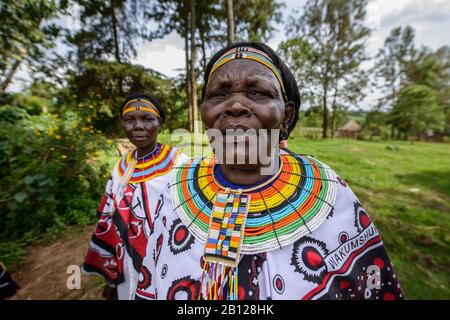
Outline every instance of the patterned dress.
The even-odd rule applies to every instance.
[[[278,172],[258,185],[247,187],[232,185],[223,178],[214,158],[202,158],[192,159],[175,168],[170,182],[161,195],[163,206],[152,218],[153,231],[140,272],[135,299],[358,299],[404,299],[402,290],[377,229],[348,185],[326,165],[309,156],[290,154],[281,154]],[[236,264],[228,263],[236,258]]]
[[[135,162],[135,167],[128,181],[121,190],[120,185],[123,180],[128,168],[135,157],[135,151],[129,151],[116,164],[108,181],[98,211],[98,221],[91,239],[83,267],[84,273],[94,273],[103,276],[110,286],[118,286],[118,299],[132,299],[136,287],[138,274],[146,251],[147,242],[153,230],[153,217],[157,217],[164,200],[162,196],[163,191],[167,186],[167,175],[177,161],[181,161],[187,157],[177,149],[164,144],[158,144],[153,152]]]

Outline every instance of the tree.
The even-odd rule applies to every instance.
[[[367,81],[367,73],[361,69],[361,63],[367,59],[365,51],[365,44],[371,30],[365,26],[365,21],[367,6],[367,0],[353,0],[349,1],[339,0],[334,1],[322,0],[309,0],[305,5],[303,14],[298,16],[291,16],[287,25],[288,40],[280,45],[280,49],[291,63],[291,67],[298,78],[304,77],[309,90],[313,95],[321,97],[321,103],[323,111],[322,134],[324,138],[328,137],[328,114],[330,101],[333,109],[332,126],[332,137],[336,128],[337,106],[349,103],[355,103],[362,97],[362,93]],[[295,62],[298,57],[300,62]]]
[[[383,84],[381,85],[381,89],[384,90],[384,95],[379,101],[377,109],[388,109],[393,106],[396,102],[398,92],[402,87],[408,83],[408,78],[407,71],[409,66],[415,61],[417,53],[414,42],[415,34],[414,29],[409,26],[404,27],[398,27],[391,30],[390,34],[386,39],[376,58],[377,60],[374,67],[375,75],[383,80]]]
[[[388,119],[389,115],[387,112],[379,111],[375,110],[368,113],[365,120],[363,127],[364,131],[366,131],[369,135],[370,141],[376,136],[382,137],[384,139],[389,137]]]
[[[297,82],[300,89],[301,98],[302,104],[308,103],[311,107],[321,105],[321,102],[317,100],[316,90],[317,86],[317,78],[316,80],[310,66],[311,61],[315,61],[315,54],[311,45],[306,39],[299,37],[293,37],[281,43],[278,49],[281,55],[296,77]]]
[[[132,64],[93,60],[86,60],[80,66],[78,70],[70,72],[68,76],[68,88],[58,97],[63,101],[70,101],[69,107],[79,111],[83,116],[88,125],[109,135],[115,135],[120,133],[119,114],[119,107],[127,94],[134,92],[150,92],[164,107],[167,111],[167,125],[177,124],[182,125],[187,123],[182,121],[184,112],[180,108],[177,98],[184,102],[185,96],[173,91],[180,86],[156,71]],[[120,92],[119,88],[122,84],[124,93]]]
[[[34,1],[24,0],[8,1],[0,3],[0,19],[2,22],[0,25],[0,92],[5,92],[12,81],[15,74],[21,65],[25,62],[36,71],[44,63],[46,50],[54,47],[56,38],[61,30],[51,20],[64,11],[66,4],[63,0],[59,4],[54,0],[38,0]]]
[[[399,92],[404,90],[402,98],[404,101],[406,92],[411,97],[413,87],[415,92],[425,92],[424,86],[436,97],[436,104],[430,104],[430,109],[427,113],[434,112],[435,108],[440,108],[448,117],[450,105],[450,51],[449,47],[442,47],[435,51],[423,46],[420,49],[416,48],[414,41],[414,29],[408,26],[393,29],[385,41],[384,47],[378,53],[375,68],[376,76],[383,81],[381,85],[384,95],[379,101],[376,110],[384,109],[392,112],[392,116],[389,121],[391,125],[391,137],[398,136],[396,137],[405,136],[411,134],[411,130],[406,128],[407,124],[399,123],[405,119],[401,116],[402,112],[407,112],[401,108],[406,106],[403,102],[399,102],[400,97]],[[411,111],[416,107],[411,105]],[[450,129],[450,124],[445,126]],[[424,89],[418,91],[418,87]],[[423,112],[427,112],[424,108]],[[441,114],[440,110],[437,114]],[[410,101],[417,101],[413,99]]]
[[[376,109],[384,108],[392,111],[391,124],[391,137],[404,135],[404,137],[412,133],[408,126],[412,122],[401,123],[407,115],[405,99],[410,98],[411,102],[420,100],[412,99],[413,91],[418,97],[420,92],[425,96],[435,96],[435,103],[428,105],[430,110],[423,109],[422,112],[430,113],[437,112],[440,118],[442,109],[446,116],[446,133],[450,127],[450,118],[449,114],[450,102],[450,48],[445,46],[435,51],[423,46],[417,50],[414,41],[414,29],[408,26],[393,29],[385,42],[384,46],[377,55],[377,61],[375,66],[376,76],[383,80],[381,87],[384,91],[384,95],[380,100]],[[411,112],[415,110],[416,106],[410,105]],[[400,101],[400,92],[404,101]],[[424,104],[423,108],[428,107]]]
[[[235,41],[234,21],[233,1],[234,0],[226,0],[227,20],[227,40],[228,44],[234,43]]]
[[[208,21],[204,13],[211,9],[215,1],[208,2],[204,0],[160,0],[162,1],[152,2],[148,13],[148,17],[158,23],[158,25],[155,37],[161,37],[174,31],[183,37],[185,41],[185,53],[186,67],[185,88],[188,97],[189,113],[189,129],[193,131],[195,122],[198,116],[197,105],[197,90],[196,86],[197,78],[196,66],[197,60],[197,31],[200,27],[203,32],[201,32],[201,46],[203,54],[203,60],[206,64],[204,40],[205,29],[208,25]]]
[[[196,0],[190,0],[190,41],[191,45],[190,50],[190,64],[189,68],[190,78],[189,76],[190,84],[190,98],[191,114],[192,118],[190,122],[190,130],[194,132],[198,132],[198,128],[196,127],[198,122],[197,92],[197,83],[195,63],[196,63],[196,40],[195,42],[196,34]]]
[[[426,130],[431,130],[439,132],[443,130],[445,125],[445,115],[443,109],[438,105],[435,91],[427,86],[418,84],[412,84],[406,86],[399,91],[398,95],[398,99],[390,114],[390,121],[394,127],[398,130],[399,134],[406,138],[410,136],[416,136],[418,140]]]
[[[152,39],[157,36],[151,31],[147,16],[150,5],[149,1],[133,0],[75,0],[73,4],[80,8],[80,16],[81,28],[74,30],[67,30],[66,38],[66,42],[71,48],[66,61],[75,62],[72,66],[71,70],[67,70],[66,73],[82,68],[86,60],[91,67],[97,61],[102,68],[102,61],[113,61],[128,65],[130,59],[136,55],[136,46],[138,42],[144,39]],[[126,72],[123,76],[120,72],[117,76],[117,91],[113,96],[122,96],[127,93]]]
[[[136,44],[139,40],[146,39],[152,40],[160,35],[151,31],[147,16],[150,9],[151,2],[135,0],[111,0],[107,1],[99,0],[75,0],[74,2],[80,9],[80,21],[82,25],[81,29],[75,31],[71,30],[67,30],[66,43],[76,49],[71,51],[71,55],[76,54],[77,62],[92,59],[103,60],[113,59],[117,62],[127,62],[136,55]]]
[[[304,114],[304,119],[303,123],[305,127],[320,127],[322,122],[322,110],[321,106],[313,106],[306,110]]]
[[[445,46],[433,51],[425,47],[424,47],[419,51],[415,60],[411,63],[407,65],[406,72],[408,79],[408,83],[422,84],[431,88],[435,91],[438,105],[441,106],[446,114],[446,129],[445,131],[449,133],[450,125],[450,47]]]
[[[117,0],[110,0],[110,4],[111,16],[114,42],[116,62],[120,63],[121,62],[119,44],[119,39],[117,21],[115,10],[115,1]]]
[[[444,46],[435,51],[432,55],[436,58],[440,65],[439,72],[441,80],[437,82],[436,90],[438,94],[438,102],[444,109],[446,116],[446,126],[445,131],[447,135],[450,135],[450,46]]]
[[[245,0],[243,1],[238,1],[234,3],[234,17],[236,37],[236,41],[253,41],[262,42],[267,41],[272,37],[275,30],[274,23],[280,23],[282,18],[281,10],[284,5],[274,0]],[[248,9],[250,8],[256,8],[254,9]]]

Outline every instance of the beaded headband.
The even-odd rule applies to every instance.
[[[146,99],[142,98],[137,98],[139,99],[133,99],[127,102],[123,109],[122,116],[126,114],[127,113],[134,111],[138,111],[140,110],[149,112],[155,115],[155,116],[159,118],[161,117],[158,109],[156,108],[152,102]],[[138,101],[142,103],[140,105],[128,106],[132,103],[133,103]]]
[[[213,73],[221,66],[230,61],[236,59],[247,59],[255,61],[260,63],[269,68],[273,73],[276,77],[280,85],[282,92],[284,101],[287,101],[287,97],[285,91],[284,85],[282,79],[280,70],[275,66],[271,58],[264,52],[260,50],[250,47],[238,47],[229,50],[222,55],[214,64],[211,69],[210,73],[208,77],[208,82]]]

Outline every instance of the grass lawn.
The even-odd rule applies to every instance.
[[[450,299],[450,148],[450,144],[434,143],[415,143],[395,141],[383,142],[372,142],[349,140],[306,140],[295,138],[290,140],[289,147],[292,151],[311,155],[331,166],[352,188],[380,230],[382,236],[400,279],[407,299]]]

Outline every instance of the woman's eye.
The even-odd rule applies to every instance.
[[[209,94],[208,98],[221,98],[226,97],[226,92],[221,91],[217,91],[215,92],[214,92],[210,94]]]
[[[248,92],[249,96],[257,97],[272,98],[273,98],[273,95],[268,92],[256,90],[255,90]]]

